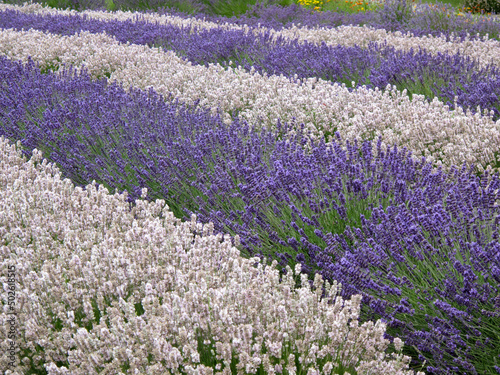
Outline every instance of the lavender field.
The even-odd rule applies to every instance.
[[[149,1],[56,0],[60,3],[0,3],[0,282],[0,374],[188,374],[283,374],[287,375],[360,374],[500,374],[500,21],[490,0],[465,0],[484,6],[482,14],[448,0],[448,4],[405,1],[273,0],[248,4],[240,0],[170,0],[171,8]]]

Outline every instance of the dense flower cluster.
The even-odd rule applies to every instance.
[[[398,0],[388,0],[378,11],[351,17],[366,26],[340,26],[349,16],[305,16],[303,25],[289,23],[302,13],[295,8],[282,8],[274,20],[259,6],[240,19],[147,13],[51,10],[34,4],[17,7],[0,4],[0,281],[6,291],[8,266],[17,268],[21,362],[7,374],[151,373],[214,374],[408,374],[422,368],[434,375],[500,373],[500,242],[500,175],[500,126],[498,102],[500,41],[483,33],[498,28],[498,21],[480,21],[462,30],[445,7],[431,14],[428,7]],[[7,303],[3,293],[0,314],[0,347],[7,353]],[[6,353],[1,355],[0,373],[8,362]],[[444,33],[424,33],[429,26]],[[481,30],[482,35],[468,36],[470,30]]]
[[[340,280],[344,283],[343,298],[362,293],[371,318],[381,316],[403,331],[415,346],[440,356],[452,355],[435,342],[432,336],[423,341],[418,338],[429,333],[427,326],[407,326],[401,322],[398,314],[420,311],[406,307],[406,294],[421,287],[421,277],[408,279],[405,285],[399,282],[399,273],[418,272],[412,265],[436,256],[434,243],[448,244],[447,258],[431,264],[433,268],[453,257],[453,241],[457,241],[463,249],[468,248],[472,232],[478,243],[469,250],[469,255],[455,255],[466,263],[476,259],[468,280],[453,278],[448,272],[432,281],[438,287],[444,279],[457,281],[446,287],[455,293],[433,291],[416,301],[421,304],[435,294],[447,307],[450,302],[461,304],[471,325],[483,314],[495,320],[494,308],[489,303],[499,291],[488,282],[478,282],[474,273],[489,270],[487,278],[493,281],[499,277],[500,261],[495,255],[497,201],[500,184],[497,176],[490,178],[485,174],[478,184],[463,171],[459,174],[453,167],[448,176],[440,172],[433,174],[431,164],[416,163],[404,152],[391,151],[383,152],[379,141],[375,158],[369,141],[360,148],[347,142],[347,152],[336,143],[312,142],[313,148],[309,154],[300,147],[308,138],[300,132],[289,140],[276,141],[273,132],[252,132],[246,124],[236,120],[228,125],[205,110],[187,107],[171,100],[166,101],[151,90],[147,94],[137,90],[127,93],[116,85],[107,86],[106,79],[94,82],[85,74],[75,74],[69,71],[58,74],[41,74],[32,62],[26,66],[3,59],[1,72],[5,86],[0,101],[5,120],[0,131],[11,139],[22,140],[28,156],[32,148],[42,148],[62,169],[65,175],[83,187],[93,180],[104,182],[108,188],[129,191],[129,203],[141,197],[143,187],[149,187],[151,199],[164,198],[179,218],[195,214],[202,223],[212,222],[216,233],[231,233],[239,235],[244,255],[278,260],[283,272],[293,261],[302,263],[301,270],[312,276],[317,272],[330,281]],[[462,353],[469,346],[460,334],[447,339]],[[406,238],[407,257],[399,258],[400,238]],[[471,288],[478,293],[480,303],[468,295]],[[480,350],[487,350],[492,344],[485,340]],[[475,217],[487,226],[472,225]],[[468,267],[455,262],[452,268]],[[445,233],[449,233],[444,241],[439,238]],[[428,264],[420,271],[429,272]],[[28,125],[19,129],[20,122]],[[287,124],[277,126],[286,130]]]
[[[436,97],[451,107],[455,104],[475,112],[481,110],[494,110],[494,120],[500,119],[500,107],[497,100],[500,95],[500,70],[496,67],[483,69],[469,57],[464,57],[458,53],[454,55],[430,53],[424,50],[414,51],[403,51],[390,46],[372,43],[365,47],[321,45],[280,38],[273,40],[269,31],[256,36],[241,30],[225,30],[218,28],[198,30],[187,25],[178,26],[168,23],[160,25],[143,21],[99,20],[76,15],[34,15],[28,12],[29,7],[25,7],[27,14],[11,10],[0,11],[0,27],[6,29],[13,28],[17,30],[29,28],[68,36],[85,30],[94,33],[105,33],[116,38],[120,42],[160,47],[174,52],[194,64],[206,66],[211,63],[234,67],[241,66],[248,72],[253,68],[257,73],[302,79],[315,77],[330,81],[349,85],[354,81],[356,86],[384,89],[388,84],[400,87],[412,87],[411,94],[425,94],[429,101]]]
[[[252,70],[248,73],[242,68],[227,70],[222,66],[211,64],[207,67],[193,65],[171,52],[137,45],[122,44],[106,34],[92,34],[85,32],[76,35],[66,36],[44,33],[34,30],[22,31],[0,30],[0,53],[12,58],[27,61],[29,57],[46,69],[57,69],[64,64],[71,64],[78,68],[84,67],[95,77],[109,76],[110,80],[122,83],[125,88],[134,87],[144,89],[151,88],[165,96],[172,94],[181,101],[191,104],[197,101],[203,106],[210,106],[214,114],[221,109],[225,123],[230,123],[237,115],[254,127],[275,128],[277,121],[305,123],[305,133],[310,133],[313,139],[327,139],[331,141],[336,130],[345,140],[358,138],[372,140],[381,136],[383,146],[396,144],[401,147],[407,147],[416,157],[425,156],[428,160],[446,168],[464,163],[476,164],[480,171],[496,169],[496,159],[500,142],[500,120],[495,122],[490,116],[465,112],[459,106],[454,111],[436,99],[429,103],[424,96],[416,95],[411,99],[403,92],[389,85],[385,91],[362,87],[352,90],[340,85],[315,78],[294,81],[282,76],[263,76]],[[292,129],[288,136],[296,134],[297,130]]]
[[[457,14],[444,7],[443,12],[432,4],[422,4],[416,7],[410,12],[405,11],[403,15],[398,6],[401,0],[389,1],[384,1],[384,7],[375,12],[347,13],[327,12],[313,12],[296,4],[286,7],[275,5],[266,6],[258,2],[242,16],[229,18],[220,16],[210,15],[200,12],[188,15],[172,8],[160,9],[156,13],[144,12],[106,12],[87,10],[80,10],[80,14],[101,19],[124,19],[135,18],[155,20],[168,19],[169,22],[205,25],[219,25],[226,28],[237,28],[246,26],[279,30],[297,25],[310,28],[324,27],[333,28],[344,25],[367,25],[375,28],[414,34],[416,36],[425,36],[430,35],[437,36],[454,34],[462,39],[468,35],[472,38],[482,37],[486,35],[498,38],[500,31],[500,22],[495,18],[479,16],[473,16],[467,13]],[[43,7],[36,3],[22,6],[33,11],[39,12]],[[57,14],[78,14],[74,10],[58,10]],[[114,2],[120,9],[120,4],[131,0],[115,0]],[[0,4],[4,10],[11,5]],[[48,8],[45,8],[44,12],[54,12]],[[19,0],[19,5],[23,4],[24,0]]]
[[[186,27],[192,30],[220,28],[224,30],[242,30],[247,33],[251,32],[255,35],[269,33],[272,39],[282,38],[290,40],[297,40],[302,43],[312,43],[320,45],[324,42],[328,45],[337,46],[337,45],[352,46],[356,45],[364,47],[371,43],[379,43],[386,44],[405,51],[424,49],[434,54],[441,53],[453,54],[460,53],[478,61],[483,67],[492,63],[500,66],[499,40],[492,39],[487,35],[474,38],[470,31],[461,35],[454,33],[443,33],[433,36],[427,34],[419,35],[412,32],[407,32],[398,31],[392,32],[382,28],[363,26],[341,25],[334,28],[322,26],[293,25],[289,27],[276,30],[262,26],[250,27],[245,24],[241,26],[226,22],[221,24],[209,21],[183,18],[169,15],[143,14],[128,12],[115,13],[92,11],[87,11],[82,14],[88,17],[103,20],[132,20],[137,19],[156,23]],[[67,11],[44,8],[39,5],[32,4],[19,7],[8,5],[1,5],[3,9],[13,9],[30,13],[69,15],[77,15],[76,11]],[[496,25],[499,29],[500,25]]]
[[[237,369],[244,373],[255,373],[260,366],[269,374],[280,373],[285,368],[291,373],[306,369],[315,374],[328,374],[335,368],[353,369],[362,374],[411,374],[407,369],[408,356],[384,354],[389,342],[384,338],[385,324],[380,321],[358,324],[360,295],[345,301],[336,295],[340,285],[325,283],[332,305],[320,297],[324,280],[318,275],[312,291],[305,275],[301,276],[302,287],[296,288],[291,268],[281,283],[275,265],[261,265],[258,258],[243,259],[228,236],[213,235],[210,223],[203,226],[195,220],[180,223],[160,199],[153,204],[139,199],[130,213],[125,194],[110,195],[106,189],[93,183],[84,188],[75,188],[70,180],[63,178],[55,165],[42,159],[42,154],[36,148],[28,162],[16,147],[0,136],[0,180],[1,280],[7,265],[16,265],[19,283],[18,301],[23,307],[18,316],[22,333],[21,348],[35,357],[25,356],[15,371],[7,370],[6,375],[25,373],[29,368],[44,369],[50,374],[82,374],[117,373],[126,368],[135,373],[160,374],[182,370],[189,374],[214,374],[209,364],[214,360],[222,374],[229,374],[234,352],[238,353]],[[0,367],[5,368],[7,340],[1,339]],[[0,337],[6,337],[6,323],[0,326]],[[4,323],[8,317],[2,308],[0,322]],[[401,350],[402,340],[396,340],[397,349]],[[148,193],[144,188],[142,198]]]

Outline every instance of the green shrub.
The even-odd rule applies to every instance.
[[[487,13],[493,13],[500,14],[500,0],[465,0],[464,6],[467,10],[469,7],[471,11],[475,13],[475,12],[482,13],[482,12]]]

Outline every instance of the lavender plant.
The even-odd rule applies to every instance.
[[[443,173],[427,174],[427,186],[414,187],[410,193],[402,182],[394,189],[400,193],[388,208],[374,208],[370,219],[362,218],[361,228],[349,228],[340,236],[327,234],[325,254],[334,254],[336,262],[331,265],[329,277],[342,281],[347,287],[346,294],[363,291],[365,311],[370,312],[363,317],[384,316],[392,331],[403,335],[414,348],[412,357],[428,361],[427,372],[434,374],[452,374],[461,373],[494,374],[499,370],[500,357],[497,349],[500,343],[496,327],[500,321],[500,300],[498,292],[500,264],[498,236],[499,207],[497,202],[500,183],[497,174],[488,186],[485,179],[473,178],[464,167],[461,171],[455,170],[451,186],[444,183],[450,178]]]
[[[448,34],[451,32],[462,36],[466,33],[473,35],[478,33],[483,36],[487,35],[498,40],[500,23],[494,17],[482,16],[468,12],[460,12],[448,4],[436,2],[427,4],[417,4],[415,11],[408,21],[407,25],[407,29],[415,29],[428,34],[437,35],[436,33],[441,33]]]
[[[91,373],[201,374],[208,375],[220,370],[225,374],[300,374],[309,373],[333,374],[413,375],[407,368],[409,359],[400,353],[403,341],[394,339],[397,355],[385,354],[389,341],[384,338],[385,324],[380,321],[358,324],[360,295],[346,301],[337,295],[333,306],[320,301],[322,286],[326,285],[329,297],[335,297],[340,285],[325,283],[318,274],[312,291],[305,275],[300,275],[302,287],[295,289],[291,268],[286,278],[280,281],[274,262],[270,265],[259,264],[259,258],[243,259],[233,244],[238,244],[238,237],[214,235],[211,224],[201,225],[194,216],[188,223],[175,219],[163,200],[150,203],[140,199],[130,213],[123,193],[112,195],[103,187],[94,182],[83,189],[62,178],[60,170],[35,149],[29,162],[20,153],[20,141],[14,146],[0,136],[0,193],[1,268],[15,271],[16,297],[23,307],[13,306],[19,334],[17,342],[19,360],[12,361],[5,355],[0,356],[0,367],[7,374],[66,374],[79,375]],[[1,296],[0,321],[12,320],[7,309],[7,300]],[[12,340],[1,339],[0,348],[6,352]],[[0,328],[0,337],[5,338],[10,330],[4,324]],[[0,271],[0,281],[12,283],[5,271]],[[148,194],[144,188],[141,199]],[[294,271],[298,277],[300,265]]]
[[[302,145],[309,137],[300,130],[294,139],[276,141],[275,133],[250,131],[247,125],[236,120],[228,126],[201,108],[186,106],[150,91],[133,90],[126,92],[116,84],[108,85],[105,79],[93,82],[85,73],[77,74],[69,70],[59,74],[42,74],[32,62],[26,66],[1,58],[0,134],[22,143],[28,156],[33,148],[40,148],[76,185],[84,186],[94,180],[113,190],[128,190],[130,203],[140,196],[143,188],[148,188],[150,199],[164,199],[177,217],[188,219],[194,213],[202,223],[213,222],[215,231],[240,235],[242,256],[277,260],[280,265],[280,279],[286,275],[287,267],[301,262],[301,271],[312,280],[318,272],[327,280],[343,280],[343,298],[358,293],[363,295],[362,317],[382,317],[387,322],[390,336],[400,335],[412,344],[406,350],[420,366],[426,360],[430,373],[445,374],[464,371],[492,374],[499,362],[494,351],[498,348],[498,272],[500,265],[497,240],[499,207],[495,204],[500,186],[498,175],[488,181],[486,174],[480,180],[466,170],[432,174],[432,166],[396,149],[381,151],[380,140],[374,157],[371,142],[364,142],[361,148],[347,141],[347,152],[341,148],[340,139],[327,146],[324,142],[313,142],[312,153],[305,153]],[[286,131],[287,124],[278,124],[278,130]]]
[[[386,23],[406,26],[412,17],[413,11],[413,3],[408,0],[384,0],[384,6],[379,10],[378,15],[380,17],[380,21]]]
[[[185,1],[187,0],[141,0],[139,1],[135,0],[113,0],[112,3],[113,10],[116,9],[121,10],[148,11],[168,8],[171,13],[174,9],[182,14],[188,15],[204,13],[208,13],[208,8],[201,2],[193,0]]]

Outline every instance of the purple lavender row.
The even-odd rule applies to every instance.
[[[407,89],[410,95],[421,94],[430,100],[436,97],[453,109],[456,96],[458,105],[475,113],[478,106],[494,113],[494,120],[500,118],[500,68],[495,67],[481,68],[469,58],[459,55],[438,54],[434,56],[425,51],[402,51],[390,46],[371,45],[367,48],[339,46],[316,45],[311,43],[300,43],[279,38],[272,44],[270,33],[263,33],[256,37],[239,30],[199,30],[193,33],[188,28],[137,21],[100,21],[79,16],[39,15],[27,14],[11,10],[0,11],[0,28],[33,29],[64,35],[72,35],[84,30],[94,33],[106,32],[120,41],[159,47],[173,51],[194,64],[207,66],[211,63],[219,63],[223,66],[243,66],[248,72],[253,67],[257,72],[299,78],[317,77],[333,82],[345,83],[350,86],[353,81],[359,86],[384,89],[388,84],[395,85],[400,91]]]
[[[491,374],[500,363],[498,355],[500,318],[500,249],[498,239],[500,180],[497,173],[488,183],[487,173],[480,179],[466,169],[432,173],[432,165],[424,161],[415,162],[405,150],[382,150],[380,140],[373,156],[371,142],[366,141],[360,146],[347,143],[347,152],[342,149],[339,136],[330,146],[313,141],[313,152],[305,153],[302,146],[307,136],[300,134],[289,142],[275,140],[274,133],[250,131],[247,124],[235,121],[228,125],[202,108],[186,106],[170,98],[166,100],[153,91],[124,90],[116,84],[109,85],[105,79],[94,81],[84,73],[43,73],[31,63],[25,65],[0,57],[0,134],[14,141],[20,140],[28,157],[35,147],[58,165],[64,175],[82,187],[94,180],[111,190],[129,191],[129,203],[139,198],[144,187],[148,189],[148,200],[164,199],[176,216],[186,218],[195,213],[202,223],[213,222],[216,231],[241,236],[242,255],[277,259],[282,267],[302,261],[302,271],[312,277],[317,271],[330,281],[337,280],[343,284],[342,295],[363,294],[362,317],[383,317],[388,323],[388,334],[404,338],[415,366],[427,361],[427,371],[434,374],[450,374],[464,371]]]

